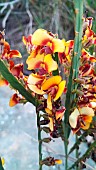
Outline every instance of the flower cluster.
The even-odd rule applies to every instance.
[[[58,100],[59,101],[62,94],[64,92],[66,81],[62,79],[58,71],[58,75],[56,74],[57,75],[53,74],[59,69],[58,66],[57,61],[55,61],[55,57],[56,53],[63,52],[64,52],[65,48],[65,40],[61,40],[57,38],[57,35],[53,34],[52,33],[42,29],[38,29],[32,34],[34,35],[30,35],[27,37],[23,36],[23,41],[26,46],[27,50],[29,54],[28,58],[26,62],[28,66],[28,70],[30,70],[33,72],[29,75],[28,79],[27,84],[28,82],[28,88],[33,92],[31,93],[37,94],[39,99],[41,102],[42,108],[48,115],[49,122],[49,126],[51,131],[56,131],[56,121],[60,121],[64,115],[65,107],[61,106],[61,104],[58,104]]]
[[[69,122],[71,126],[74,133],[75,133],[82,128],[84,130],[89,128],[92,121],[92,117],[94,117],[94,111],[96,111],[96,73],[95,69],[96,65],[95,66],[96,60],[96,58],[94,53],[92,54],[90,54],[90,48],[95,45],[96,45],[96,35],[92,30],[92,18],[90,17],[88,18],[84,18],[83,28],[82,45],[82,51],[80,59],[79,75],[78,79],[75,79],[74,82],[78,83],[78,88],[76,91],[78,98],[76,101],[76,107],[73,111],[69,117]]]
[[[27,37],[23,36],[23,42],[27,49],[29,55],[26,61],[28,68],[32,73],[28,76],[23,75],[23,64],[15,64],[13,58],[17,57],[21,58],[21,54],[16,50],[11,50],[9,44],[5,41],[3,32],[0,32],[0,57],[5,63],[9,70],[23,85],[31,94],[32,96],[37,97],[41,104],[38,107],[38,111],[42,110],[48,117],[47,124],[49,124],[50,134],[57,133],[58,125],[62,119],[63,116],[66,109],[65,107],[61,105],[61,96],[66,90],[66,81],[62,79],[60,73],[59,64],[63,65],[65,75],[69,76],[70,67],[71,68],[74,51],[74,40],[65,41],[64,39],[60,40],[57,34],[53,34],[43,29],[37,29],[35,32]],[[96,44],[96,35],[92,29],[92,17],[87,18],[83,18],[83,26],[82,45],[82,49],[80,58],[79,77],[73,80],[73,82],[78,84],[78,88],[72,93],[76,93],[77,97],[75,103],[75,108],[72,106],[71,110],[73,110],[69,117],[69,123],[74,133],[78,132],[81,128],[84,129],[88,129],[92,120],[93,115],[94,117],[94,111],[96,111],[96,72],[95,67],[96,59],[95,54],[90,53],[90,48]],[[19,103],[26,103],[26,99],[17,92],[11,97],[9,104],[11,107]],[[9,84],[7,80],[0,74],[0,86]]]
[[[4,32],[0,32],[0,59],[3,60],[3,61],[11,74],[17,78],[17,80],[23,82],[23,84],[26,84],[26,76],[24,76],[23,71],[23,65],[22,63],[18,64],[15,64],[14,58],[22,58],[22,57],[19,51],[17,50],[11,50],[10,47],[9,43],[5,41],[5,37]],[[24,99],[21,95],[19,97],[19,94],[16,90],[16,92],[12,97],[10,100],[9,104],[11,107],[16,105],[18,103]],[[9,83],[0,73],[0,86],[7,85],[9,85]]]

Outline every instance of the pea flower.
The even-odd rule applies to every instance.
[[[64,90],[66,82],[65,80],[61,81],[61,76],[53,76],[51,77],[45,81],[42,85],[42,90],[46,92],[48,95],[47,101],[47,105],[50,110],[52,110],[52,100],[55,102],[58,98],[59,100],[59,96],[60,98]]]
[[[26,63],[28,64],[28,70],[32,70],[32,69],[36,70],[37,68],[39,75],[43,74],[41,75],[52,72],[53,70],[57,70],[58,66],[56,61],[54,61],[51,55],[52,54],[48,54],[44,56],[44,54],[38,54],[35,58],[31,58],[31,57],[27,59]]]
[[[47,46],[51,49],[53,53],[58,52],[63,52],[65,48],[65,40],[61,40],[55,37],[57,35],[53,35],[52,33],[45,31],[47,30],[42,29],[38,29],[33,33],[32,38],[32,42],[34,45]]]
[[[92,123],[92,118],[94,115],[94,110],[92,108],[88,107],[84,107],[77,109],[77,108],[73,111],[69,117],[69,121],[70,125],[71,126],[74,133],[75,133],[81,128],[85,130],[89,128],[90,126],[91,121]]]

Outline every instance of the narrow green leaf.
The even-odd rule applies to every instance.
[[[25,89],[22,85],[9,71],[5,65],[3,61],[4,60],[0,60],[0,72],[2,75],[10,84],[14,89],[18,90],[21,95],[25,97],[25,99],[31,103],[35,106],[37,106],[39,104],[33,96]]]

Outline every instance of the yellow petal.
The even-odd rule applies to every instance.
[[[33,33],[32,38],[32,43],[35,45],[45,45],[52,40],[53,37],[48,34],[46,30],[42,29],[38,29]]]
[[[1,160],[3,166],[5,163],[5,159],[3,158]]]
[[[51,111],[52,109],[52,107],[51,96],[52,95],[48,94],[47,103],[47,109],[48,107]]]
[[[39,63],[44,61],[44,54],[38,54],[35,58],[29,57],[28,58],[26,61],[26,62],[28,65],[28,70],[30,70],[35,69],[39,67],[38,63],[39,65]]]
[[[78,116],[80,115],[79,110],[76,108],[71,114],[69,117],[69,122],[72,128],[76,128]]]
[[[66,82],[64,79],[63,82],[62,80],[58,86],[58,90],[54,99],[55,102],[62,94],[64,90]]]
[[[55,158],[55,163],[58,164],[62,164],[62,160],[56,159]]]
[[[57,52],[64,52],[65,48],[65,41],[63,40],[58,39],[54,38],[52,41],[52,50],[54,53]]]
[[[45,108],[46,113],[48,113],[48,115],[52,115],[52,111],[48,108]]]
[[[29,89],[33,91],[34,93],[42,95],[46,93],[45,92],[37,87],[38,86],[28,84]]]
[[[56,61],[53,60],[51,55],[49,54],[44,57],[44,61],[47,65],[48,67],[48,71],[49,73],[53,71],[53,70],[57,70],[58,66]]]
[[[93,117],[94,115],[94,110],[92,108],[88,107],[82,107],[80,110],[80,114],[83,115],[88,115]]]
[[[52,77],[48,79],[44,82],[42,86],[42,90],[47,90],[51,87],[59,84],[61,80],[61,76],[52,76]]]
[[[87,121],[84,126],[83,124],[81,128],[85,130],[88,129],[89,129],[90,125],[89,121],[88,123]]]

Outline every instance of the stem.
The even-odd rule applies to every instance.
[[[41,165],[42,157],[42,148],[41,135],[41,131],[39,123],[40,121],[40,115],[38,111],[37,114],[37,120],[38,134],[38,143],[39,147],[38,145],[39,151],[39,170],[42,170],[42,163]]]
[[[76,94],[72,94],[71,92],[75,89],[77,89],[78,85],[74,82],[72,81],[76,78],[78,78],[79,67],[80,63],[81,50],[82,44],[81,42],[82,38],[82,25],[83,9],[83,0],[74,0],[75,11],[76,15],[75,31],[75,35],[74,50],[74,54],[72,60],[72,64],[70,70],[69,80],[68,82],[66,98],[65,105],[66,109],[64,123],[65,139],[64,146],[65,144],[65,152],[66,156],[65,163],[65,169],[67,170],[68,166],[67,155],[68,157],[68,150],[67,146],[68,147],[66,142],[69,136],[70,132],[70,126],[69,128],[68,123],[70,112],[70,108],[74,106],[71,106],[73,102],[72,102],[75,98],[76,100]],[[75,104],[76,106],[76,103]]]
[[[37,107],[36,107],[37,121],[38,135],[38,143],[39,157],[39,170],[42,170],[42,162],[41,164],[42,158],[42,148],[41,135],[40,121],[40,114],[38,110],[37,112]],[[36,97],[36,101],[38,101],[38,95],[36,93],[35,99]],[[37,105],[37,104],[36,103],[36,105]]]
[[[94,141],[90,146],[83,156],[76,161],[68,170],[72,170],[78,163],[82,163],[83,159],[87,158],[91,153],[94,148],[96,148],[96,141]]]
[[[77,146],[76,149],[76,157],[78,161],[79,155],[78,150],[79,150]],[[76,144],[78,140],[78,136],[76,134]],[[80,170],[77,168],[79,168],[77,164],[76,169],[76,170]]]

